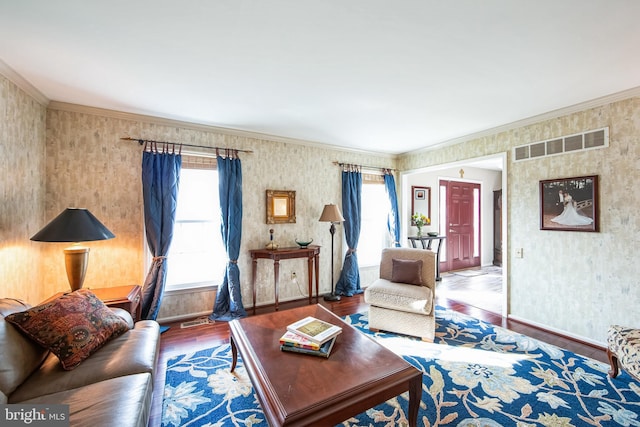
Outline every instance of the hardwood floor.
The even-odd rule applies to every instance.
[[[502,285],[502,268],[495,266],[488,266],[486,267],[442,273],[442,280],[437,284],[436,295],[441,298],[445,298],[469,305],[498,314],[502,313],[503,298]]]
[[[158,364],[155,378],[153,402],[150,416],[149,427],[156,427],[161,425],[162,402],[165,377],[165,368],[167,360],[177,355],[192,351],[204,349],[229,342],[229,333],[228,322],[219,322],[206,324],[189,328],[181,329],[180,322],[166,325],[171,328],[162,334]],[[509,329],[588,357],[604,362],[608,360],[604,349],[528,325],[504,318],[495,313],[450,299],[443,295],[437,297],[436,303],[440,306],[464,313],[492,324],[504,327]],[[319,303],[326,307],[339,316],[365,311],[368,307],[361,294],[353,297],[344,297],[338,302],[327,302],[320,298]],[[280,310],[301,306],[307,303],[307,299],[293,302],[280,303]],[[265,313],[273,311],[273,306],[257,308],[257,314]]]

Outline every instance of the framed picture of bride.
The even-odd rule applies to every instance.
[[[575,231],[598,232],[598,175],[566,178],[539,181],[540,201],[540,230]]]

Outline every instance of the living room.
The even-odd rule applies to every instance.
[[[69,206],[88,206],[116,234],[116,239],[92,244],[93,255],[85,282],[93,288],[141,283],[144,275],[143,235],[139,145],[119,141],[124,135],[140,135],[159,140],[215,141],[219,146],[230,140],[235,148],[255,151],[242,159],[245,170],[243,184],[247,197],[243,222],[243,250],[239,260],[244,301],[250,301],[250,258],[246,251],[267,244],[269,226],[264,223],[264,190],[272,188],[297,190],[297,223],[278,228],[278,240],[292,244],[298,236],[312,234],[317,244],[327,249],[332,244],[325,224],[318,222],[323,205],[340,201],[340,170],[333,161],[394,167],[402,171],[457,160],[462,152],[470,159],[507,151],[521,144],[545,139],[548,129],[560,129],[558,136],[609,126],[611,137],[609,148],[509,165],[506,191],[509,210],[507,248],[523,247],[526,255],[520,260],[508,254],[505,271],[509,285],[509,315],[600,344],[605,343],[608,324],[637,324],[637,293],[633,286],[638,268],[631,251],[617,251],[610,248],[634,248],[637,243],[634,212],[639,208],[633,183],[638,170],[635,160],[637,119],[640,100],[635,96],[431,152],[406,155],[395,159],[385,155],[352,152],[227,135],[201,129],[133,115],[123,118],[121,113],[53,102],[45,108],[7,78],[2,78],[5,104],[3,174],[4,192],[1,271],[4,294],[36,303],[68,287],[59,245],[45,245],[28,241],[45,223]],[[552,232],[539,230],[538,181],[558,177],[580,176],[588,173],[601,176],[600,191],[602,211],[599,233]],[[159,317],[163,318],[207,312],[213,308],[214,293],[197,293],[166,297]],[[258,281],[264,285],[258,304],[267,303],[271,295],[272,271],[264,268]],[[330,273],[328,252],[321,257],[321,293],[329,292]],[[297,174],[272,173],[274,165],[261,159],[276,159]],[[284,301],[296,295],[283,288],[281,297]],[[336,239],[336,254],[342,253],[341,239]],[[305,272],[304,261],[291,267]]]
[[[633,251],[638,245],[640,194],[638,188],[640,148],[640,88],[636,85],[592,99],[580,100],[548,112],[459,138],[437,147],[397,154],[347,149],[343,147],[195,123],[47,99],[8,64],[0,61],[0,195],[0,288],[3,297],[20,298],[34,305],[68,288],[60,244],[42,244],[28,239],[60,212],[70,206],[87,207],[116,235],[115,239],[91,243],[91,262],[85,281],[87,287],[109,287],[142,283],[146,274],[145,260],[140,145],[120,140],[129,137],[227,147],[251,151],[240,155],[243,168],[243,228],[239,264],[243,302],[251,302],[251,249],[262,248],[268,242],[270,225],[264,223],[266,189],[296,190],[297,223],[275,226],[277,241],[292,245],[299,236],[311,236],[322,249],[320,260],[320,294],[331,291],[331,238],[326,224],[318,221],[324,204],[341,202],[341,172],[334,161],[395,169],[400,206],[407,206],[408,195],[403,190],[408,175],[419,171],[494,156],[504,156],[506,162],[502,177],[505,212],[503,270],[507,292],[506,316],[602,346],[606,345],[607,329],[612,324],[640,326],[638,279],[640,268]],[[598,175],[599,216],[597,232],[540,230],[540,180]],[[514,149],[524,145],[587,132],[608,128],[608,144],[601,148],[514,162]],[[166,294],[158,318],[176,320],[211,313],[216,290]],[[258,306],[273,304],[273,269],[260,268],[258,280]],[[345,248],[340,234],[336,236],[334,273],[339,273]],[[290,268],[300,274],[300,283],[305,283],[306,261],[292,259]],[[280,287],[281,301],[300,299],[296,288]],[[361,270],[363,288],[377,275],[376,267]],[[404,238],[410,228],[408,208],[401,209]],[[516,257],[516,249],[522,248],[523,257]]]

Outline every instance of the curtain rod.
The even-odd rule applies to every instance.
[[[246,153],[253,153],[253,151],[230,148],[224,147],[211,147],[207,146],[197,145],[182,143],[178,143],[152,140],[137,138],[126,137],[122,137],[121,140],[131,141],[135,141],[139,143],[139,145],[143,145],[145,143],[166,144],[170,144],[179,145],[185,147],[200,148],[204,149],[217,150],[229,150]]]
[[[397,169],[377,166],[373,166],[361,165],[346,163],[335,161],[332,163],[341,167],[346,166],[354,166],[364,168],[372,169],[389,170],[395,172],[397,171]]]

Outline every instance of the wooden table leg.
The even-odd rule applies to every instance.
[[[275,311],[278,311],[279,291],[279,260],[275,259],[277,260],[274,260],[274,274],[275,306]]]
[[[419,408],[420,403],[422,394],[422,374],[412,379],[409,384],[409,402],[408,419],[410,427],[417,427],[417,420]]]
[[[308,304],[310,305],[312,304],[313,292],[313,279],[312,275],[313,271],[313,256],[309,256],[307,260],[308,272]]]
[[[253,303],[252,307],[253,315],[257,314],[256,313],[256,286],[255,286],[257,270],[257,259],[255,258],[253,259],[252,268],[252,287]]]
[[[436,281],[441,281],[440,270],[440,255],[441,249],[442,239],[439,239],[437,248],[436,253]]]
[[[315,276],[316,292],[316,303],[320,302],[319,301],[319,253],[316,253],[314,257]]]
[[[230,342],[232,353],[232,365],[230,371],[232,373],[235,369],[237,361],[237,348],[232,335],[231,337],[230,335]]]

